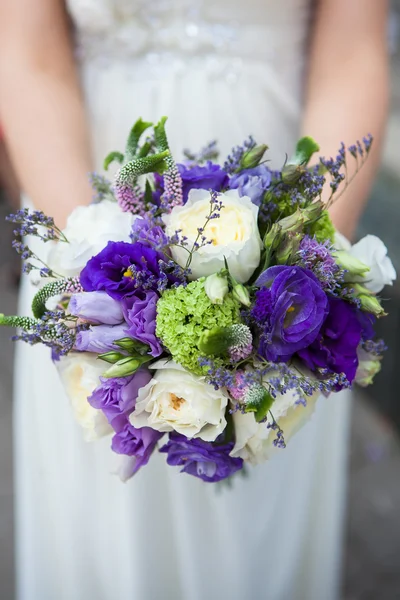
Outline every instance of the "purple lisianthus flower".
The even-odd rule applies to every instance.
[[[358,315],[359,311],[349,303],[337,297],[329,297],[329,312],[317,337],[310,346],[299,351],[298,355],[312,371],[322,368],[338,374],[343,373],[350,384],[354,379],[358,365],[357,349],[361,340],[363,327]]]
[[[139,287],[143,289],[156,289],[165,287],[166,282],[175,283],[177,279],[172,275],[162,272],[159,262],[166,258],[163,254],[142,243],[110,242],[102,251],[90,259],[80,274],[80,282],[85,291],[103,290],[114,299],[119,300],[132,293]]]
[[[119,349],[117,345],[114,342],[126,336],[126,324],[113,326],[107,325],[95,325],[83,330],[79,331],[76,336],[75,341],[74,348],[79,351],[98,353],[102,353],[110,351],[114,349]]]
[[[168,245],[168,239],[162,227],[153,223],[149,218],[137,218],[134,222],[132,228],[131,238],[133,242],[141,242],[157,250],[160,250],[164,248]]]
[[[227,173],[218,165],[210,161],[204,166],[199,166],[189,167],[183,164],[178,164],[177,166],[182,179],[182,189],[184,202],[186,202],[191,189],[203,189],[207,190],[211,189],[218,192],[228,186],[229,180]]]
[[[198,438],[189,439],[184,436],[177,433],[170,433],[168,443],[161,448],[160,452],[167,453],[167,463],[172,466],[183,466],[181,471],[197,477],[206,482],[216,482],[224,479],[232,475],[243,467],[243,459],[231,457],[229,454],[233,447],[233,442],[222,444],[218,444],[204,441]]]
[[[301,267],[293,266],[273,266],[262,273],[256,282],[256,286],[263,288],[257,292],[255,302],[251,312],[252,317],[261,331],[258,353],[266,359],[273,362],[285,362],[294,354],[310,345],[317,337],[328,311],[328,299],[315,275],[310,271]]]
[[[93,292],[82,292],[74,294],[71,298],[68,307],[69,312],[75,316],[95,324],[116,325],[122,323],[124,319],[121,304],[112,298],[104,291],[95,291]]]
[[[231,178],[229,184],[230,189],[238,189],[240,196],[249,196],[253,203],[259,206],[263,199],[265,192],[269,187],[271,183],[271,171],[264,165],[258,165],[257,167],[244,170],[237,174],[234,174]]]
[[[157,313],[156,308],[159,297],[157,293],[151,290],[137,290],[122,301],[122,307],[125,320],[128,325],[128,329],[125,329],[126,335],[150,346],[150,354],[155,357],[159,356],[163,351],[161,344],[155,334],[156,330],[156,317]]]
[[[129,462],[129,469],[125,464],[124,473],[124,480],[128,479],[136,473],[141,467],[146,465],[148,462],[157,442],[164,434],[148,427],[138,428],[133,427],[128,421],[123,428],[114,435],[111,446],[114,452],[132,457],[133,460]]]
[[[128,422],[128,417],[134,408],[139,390],[143,387],[148,384],[152,377],[151,373],[146,368],[142,368],[129,377],[113,378],[100,378],[101,383],[94,391],[88,399],[89,404],[96,409],[101,409],[109,422],[116,432],[121,431]]]

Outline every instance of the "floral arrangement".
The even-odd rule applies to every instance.
[[[336,159],[318,159],[313,167],[308,165],[319,147],[310,137],[299,140],[293,157],[278,172],[270,169],[264,157],[268,148],[250,139],[234,149],[222,165],[215,163],[218,155],[214,141],[197,155],[185,150],[183,162],[175,163],[169,150],[164,118],[156,125],[138,120],[130,131],[125,153],[113,152],[105,159],[105,171],[113,161],[119,166],[112,182],[100,175],[91,175],[96,197],[90,206],[74,209],[63,232],[40,211],[21,210],[9,219],[17,225],[15,247],[25,261],[25,271],[41,274],[32,306],[33,317],[0,316],[1,324],[20,328],[14,339],[49,346],[76,416],[89,439],[111,434],[111,449],[122,457],[119,473],[125,481],[147,464],[156,448],[166,455],[167,463],[207,482],[217,482],[243,470],[245,463],[256,464],[272,456],[311,416],[318,398],[351,386],[354,381],[367,386],[379,369],[384,343],[375,340],[374,321],[385,314],[377,294],[396,277],[383,242],[371,235],[352,246],[334,229],[327,211],[351,181],[347,174],[348,161],[354,161],[356,173],[370,152],[371,136],[346,149],[342,144]],[[35,236],[51,247],[45,262],[24,243],[25,236]],[[329,186],[331,196],[323,202],[322,195]]]

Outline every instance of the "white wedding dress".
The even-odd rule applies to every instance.
[[[165,455],[156,454],[138,476],[124,485],[112,472],[114,463],[109,438],[87,444],[73,416],[46,348],[19,346],[16,369],[15,441],[16,476],[17,576],[19,600],[235,600],[332,600],[338,597],[349,410],[348,393],[320,400],[314,417],[273,460],[252,470],[247,479],[238,478],[232,489],[218,489],[166,466]],[[168,114],[168,133],[177,157],[185,146],[195,150],[217,137],[223,154],[250,134],[270,145],[273,164],[280,166],[298,136],[311,3],[305,0],[72,0],[67,5],[76,28],[77,52],[98,170],[106,153],[123,149],[127,132],[137,116],[152,121]],[[32,293],[24,281],[20,309],[27,314]]]

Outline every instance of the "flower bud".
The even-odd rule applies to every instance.
[[[233,286],[232,292],[232,296],[242,304],[247,307],[249,307],[251,303],[250,298],[250,296],[248,290],[244,285],[237,283]]]
[[[138,354],[143,355],[147,354],[149,350],[149,346],[139,341],[128,337],[124,337],[113,342],[122,349],[131,354]]]
[[[241,170],[254,168],[258,166],[269,146],[262,144],[262,145],[256,146],[244,154],[241,160],[240,167]]]
[[[294,213],[282,219],[277,222],[283,232],[289,232],[287,231],[296,232],[302,232],[306,218],[305,217],[304,211],[298,208]]]
[[[302,238],[301,234],[288,232],[284,237],[275,254],[275,258],[278,264],[289,264],[291,259],[298,251],[300,243]]]
[[[355,382],[362,387],[366,387],[372,384],[374,376],[380,371],[381,367],[381,358],[367,352],[361,348],[358,351],[358,358],[359,362],[355,378]]]
[[[153,358],[149,356],[147,357],[125,357],[114,364],[103,374],[103,377],[108,378],[124,377],[132,374],[138,370],[143,363],[147,362]]]
[[[363,276],[370,271],[370,268],[358,259],[353,256],[348,252],[344,250],[340,250],[333,253],[333,255],[337,264],[348,272],[346,279],[351,281],[351,277],[358,276]]]
[[[278,246],[281,240],[281,228],[278,223],[274,223],[267,233],[265,235],[263,241],[264,248],[274,251]]]
[[[379,301],[376,297],[363,286],[357,283],[353,285],[353,288],[356,296],[360,302],[361,309],[374,315],[377,317],[387,316]]]
[[[114,364],[120,360],[127,357],[125,355],[119,352],[113,351],[112,351],[98,355],[98,358],[112,364]]]
[[[283,167],[281,174],[283,183],[290,185],[295,185],[305,171],[305,168],[299,165],[292,164],[288,164]]]
[[[321,215],[325,207],[324,202],[320,201],[313,202],[305,208],[300,210],[304,214],[305,220],[305,224],[311,223],[317,220]]]
[[[255,413],[254,415],[257,422],[263,421],[266,417],[273,404],[274,399],[268,390],[261,384],[255,383],[246,390],[243,396],[243,401],[245,405],[244,409],[246,413],[251,412]]]
[[[229,290],[227,277],[224,273],[220,271],[219,273],[214,273],[208,276],[205,281],[204,286],[205,291],[212,304],[216,304],[221,305],[225,297]]]

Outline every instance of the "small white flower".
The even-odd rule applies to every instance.
[[[242,414],[239,410],[233,414],[233,419],[235,430],[235,445],[230,454],[234,457],[239,457],[253,464],[258,464],[268,460],[277,450],[273,443],[277,432],[267,427],[266,423],[257,423],[252,413]],[[278,394],[272,406],[272,412],[277,423],[283,431],[284,438],[286,443],[309,420],[314,411],[315,405],[320,393],[318,392],[306,397],[306,406],[296,401],[299,397],[289,390],[286,394]]]
[[[245,283],[251,276],[259,264],[262,244],[257,226],[258,208],[247,196],[240,197],[238,190],[230,190],[218,196],[223,205],[218,217],[209,221],[204,231],[204,235],[211,243],[199,248],[193,255],[190,267],[192,272],[192,279],[196,279],[213,274],[225,267],[224,258],[226,258],[230,272],[235,279],[241,283]],[[191,248],[198,235],[198,229],[204,227],[210,208],[210,193],[205,190],[191,189],[188,200],[184,206],[177,206],[173,208],[170,214],[164,217],[167,234],[172,235],[180,229],[182,235],[188,238],[187,250]],[[179,247],[172,247],[173,258],[183,267],[187,264],[188,253],[186,249]]]
[[[218,273],[214,273],[206,278],[204,286],[205,291],[208,297],[213,304],[222,304],[225,297],[229,290],[227,277]]]
[[[88,403],[88,398],[100,383],[99,377],[105,372],[104,364],[93,355],[89,353],[72,353],[62,357],[55,363],[67,395],[69,397],[76,421],[82,426],[85,431],[85,440],[90,441],[100,438],[112,432],[112,429],[102,411],[94,408]]]
[[[368,235],[363,238],[350,249],[350,254],[361,261],[369,267],[370,271],[366,273],[364,278],[360,277],[357,280],[363,283],[363,285],[373,293],[379,293],[385,285],[392,285],[396,277],[396,272],[391,260],[387,255],[387,248],[379,237],[372,235]]]
[[[175,431],[189,438],[197,437],[207,441],[214,441],[226,427],[225,411],[228,401],[228,397],[225,391],[215,389],[205,381],[205,378],[193,375],[172,361],[160,360],[153,364],[151,368],[157,369],[153,378],[148,384],[139,390],[134,412],[130,416],[131,423],[136,427],[150,427],[158,431],[165,432]]]
[[[107,200],[87,206],[79,206],[69,216],[66,227],[63,231],[69,243],[61,242],[53,244],[48,257],[48,264],[54,271],[64,276],[71,277],[79,275],[88,260],[103,249],[109,241],[122,241],[129,242],[132,225],[136,218],[133,214],[122,212],[117,203]]]

